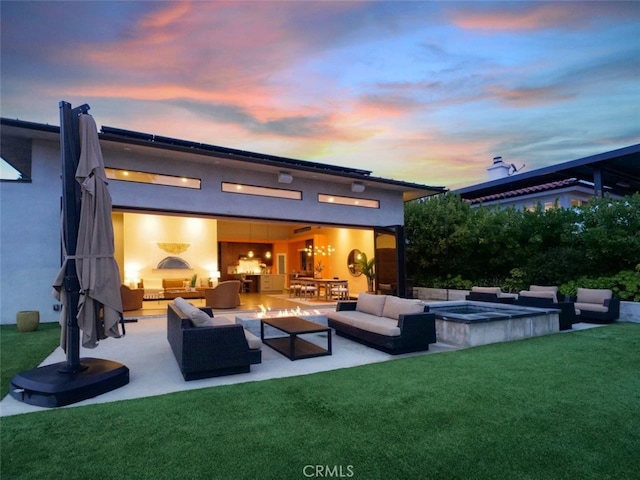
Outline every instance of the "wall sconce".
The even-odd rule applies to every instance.
[[[265,258],[267,259],[271,259],[272,255],[271,251],[266,251],[265,254]]]
[[[219,271],[210,271],[209,273],[211,281],[214,285],[218,283],[219,279],[221,276],[221,272]]]
[[[282,171],[278,173],[278,183],[287,184],[291,184],[293,180],[293,177],[290,172]]]
[[[365,188],[365,186],[363,183],[358,181],[354,181],[351,185],[351,191],[355,193],[360,193],[364,192]]]

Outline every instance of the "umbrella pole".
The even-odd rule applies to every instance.
[[[77,320],[78,308],[78,303],[80,296],[80,285],[76,268],[75,256],[79,225],[81,202],[81,189],[75,177],[80,155],[79,121],[78,116],[83,113],[87,113],[90,107],[86,104],[73,109],[69,103],[62,101],[59,104],[60,109],[62,173],[62,180],[63,196],[62,200],[63,216],[63,230],[68,258],[63,287],[67,293],[68,302],[66,313],[66,347],[67,362],[58,371],[69,373],[73,373],[86,369],[80,362],[80,333]]]

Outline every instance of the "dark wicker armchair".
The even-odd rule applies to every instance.
[[[167,338],[185,380],[193,380],[218,376],[249,372],[251,363],[260,363],[260,351],[255,352],[250,350],[242,325],[238,324],[233,324],[199,327],[195,327],[190,319],[185,316],[174,304],[169,304],[167,315]],[[211,309],[200,308],[212,316]]]

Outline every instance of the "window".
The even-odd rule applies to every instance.
[[[246,195],[250,195],[271,197],[295,200],[302,200],[302,191],[272,188],[233,183],[223,182],[222,185],[222,191],[228,193],[232,193]]]
[[[171,186],[184,188],[201,189],[201,179],[166,175],[154,173],[125,170],[110,168],[105,168],[106,175],[109,179],[158,185]]]
[[[362,207],[367,208],[379,208],[379,202],[380,201],[354,197],[348,197],[324,194],[318,194],[318,202],[322,203],[326,203],[350,206]]]

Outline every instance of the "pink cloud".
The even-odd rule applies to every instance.
[[[576,29],[588,26],[596,22],[603,17],[624,18],[628,15],[638,16],[638,8],[631,2],[555,2],[505,3],[497,2],[497,6],[486,9],[481,5],[468,10],[461,9],[449,11],[453,23],[462,28],[469,29],[502,30],[538,30],[559,27]]]
[[[493,97],[513,106],[520,107],[530,107],[570,100],[576,97],[576,94],[563,92],[560,88],[552,86],[549,87],[511,88],[495,85],[487,88],[488,93]]]

